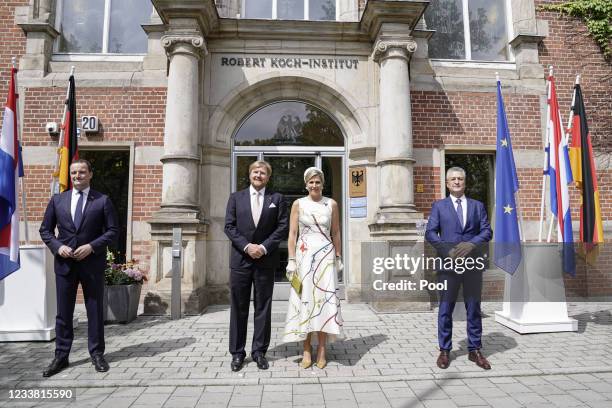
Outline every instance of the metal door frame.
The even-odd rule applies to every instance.
[[[341,299],[345,299],[345,288],[348,278],[348,271],[350,267],[350,257],[347,256],[348,244],[347,234],[348,228],[348,216],[349,210],[346,191],[347,186],[346,167],[346,160],[345,147],[309,146],[233,146],[231,158],[231,193],[236,191],[236,178],[237,158],[240,156],[255,156],[257,160],[264,160],[264,157],[275,156],[314,156],[315,160],[315,167],[321,168],[323,157],[334,157],[341,158],[342,179],[341,184],[342,192],[341,192],[343,212],[341,222],[342,254],[344,263],[343,280],[338,286],[338,294]],[[273,300],[288,300],[289,296],[290,286],[289,282],[275,282],[275,286]]]

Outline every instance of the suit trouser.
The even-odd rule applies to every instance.
[[[481,348],[482,322],[481,307],[482,271],[467,271],[461,275],[454,272],[438,272],[438,283],[446,282],[447,286],[445,290],[439,290],[439,296],[440,298],[438,316],[438,338],[440,350],[445,350],[450,351],[452,348],[452,335],[453,321],[452,317],[456,302],[460,286],[463,285],[463,297],[466,310],[467,326],[467,341],[468,351],[473,351]]]
[[[231,289],[230,343],[229,350],[232,355],[246,356],[245,347],[250,303],[251,287],[254,287],[254,331],[251,350],[251,355],[255,356],[259,354],[265,355],[270,344],[271,332],[271,309],[274,284],[274,270],[270,268],[260,268],[254,266],[247,269],[231,269],[230,283]]]
[[[65,358],[69,355],[74,337],[73,320],[78,284],[81,284],[85,301],[88,321],[88,348],[90,355],[103,355],[105,350],[103,313],[104,279],[104,271],[94,271],[75,264],[67,275],[56,274],[57,313],[56,320],[56,348],[55,355],[60,358]]]

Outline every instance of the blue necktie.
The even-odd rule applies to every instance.
[[[83,212],[83,198],[84,196],[82,190],[77,193],[79,194],[79,198],[77,202],[74,219],[74,224],[77,230],[79,228],[82,220]]]
[[[457,214],[461,228],[463,229],[464,225],[463,214],[461,199],[457,199],[456,201],[457,205],[457,210],[456,208]]]

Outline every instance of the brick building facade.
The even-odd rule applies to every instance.
[[[536,8],[545,1],[522,0],[509,5],[509,57],[503,61],[428,58],[428,43],[434,32],[422,16],[425,5],[416,2],[336,1],[336,22],[252,20],[237,1],[176,2],[152,0],[151,17],[142,26],[147,36],[146,54],[59,52],[56,43],[61,35],[55,2],[3,1],[0,5],[0,95],[6,94],[8,67],[13,56],[19,60],[20,113],[31,236],[38,240],[37,230],[48,199],[58,137],[45,131],[44,123],[61,120],[69,67],[76,66],[78,115],[96,115],[103,126],[98,134],[81,134],[81,150],[130,151],[127,255],[136,259],[151,279],[142,294],[168,300],[168,226],[175,221],[185,228],[187,261],[183,300],[188,311],[199,312],[209,303],[225,303],[227,295],[229,243],[222,234],[224,206],[230,191],[239,186],[235,173],[241,157],[267,156],[268,151],[239,150],[231,139],[249,115],[270,103],[286,100],[312,103],[335,118],[346,138],[345,149],[314,160],[336,157],[341,163],[339,176],[346,179],[350,167],[359,166],[368,169],[368,202],[366,218],[351,218],[346,210],[343,217],[347,267],[345,296],[359,300],[360,241],[416,239],[413,219],[427,217],[432,202],[444,196],[444,177],[448,156],[470,154],[491,155],[495,153],[496,115],[495,72],[500,74],[521,187],[520,196],[527,237],[536,240],[540,208],[542,152],[546,106],[545,73],[549,64],[554,64],[560,106],[568,112],[575,74],[581,74],[591,134],[598,140],[611,133],[611,66],[579,20]],[[381,41],[401,42],[409,71],[409,104],[408,121],[410,152],[399,156],[399,169],[412,176],[407,186],[413,193],[408,207],[418,216],[400,220],[406,228],[385,227],[380,174],[384,174],[383,143],[401,144],[406,140],[385,135],[381,103],[382,63],[388,51],[375,49]],[[182,152],[168,147],[175,134],[166,121],[173,113],[167,102],[181,93],[169,79],[174,56],[182,55],[194,64],[196,78],[184,78],[196,91],[192,117],[188,118],[197,129],[196,141]],[[228,67],[221,62],[222,57],[231,58],[286,58],[324,57],[359,60],[359,69],[329,69],[324,72],[311,69]],[[569,295],[610,294],[611,281],[602,265],[609,264],[609,251],[595,268],[579,271],[578,279],[565,279]],[[609,156],[598,155],[598,178],[606,238],[612,224],[612,171],[607,163]],[[172,196],[166,175],[183,161],[193,167],[196,180],[184,188],[196,186],[190,203]],[[491,271],[484,291],[492,298],[503,292],[503,271]],[[336,193],[348,211],[349,199],[345,181]],[[578,220],[579,194],[572,188],[572,218]],[[404,208],[395,201],[390,207]]]

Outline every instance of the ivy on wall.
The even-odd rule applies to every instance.
[[[588,30],[603,52],[605,58],[608,59],[612,56],[612,48],[611,44],[612,38],[612,0],[570,0],[555,4],[544,4],[539,6],[540,10],[550,11],[554,11],[580,18],[585,21]]]

